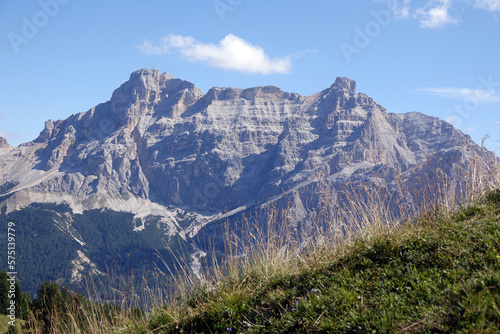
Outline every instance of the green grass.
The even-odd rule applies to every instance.
[[[309,254],[284,264],[282,269],[264,275],[262,267],[251,266],[223,278],[216,286],[200,285],[170,305],[154,312],[147,321],[131,323],[127,326],[129,333],[227,333],[229,328],[231,333],[399,333],[500,333],[500,189],[474,203],[451,214],[431,214],[400,227],[370,233],[342,247],[317,249]]]
[[[10,327],[9,322],[11,319],[5,315],[0,315],[0,334],[7,333]],[[16,328],[17,328],[19,333],[21,333],[21,327],[25,322],[25,321],[17,319],[16,320]]]

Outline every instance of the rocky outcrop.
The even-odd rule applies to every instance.
[[[0,138],[0,149],[5,148],[10,148],[10,146],[5,138],[1,137]]]

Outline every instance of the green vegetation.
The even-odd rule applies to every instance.
[[[71,261],[77,257],[75,242],[70,239],[54,222],[59,217],[56,212],[66,212],[68,207],[51,205],[43,206],[38,205],[6,215],[0,215],[0,226],[5,227],[0,230],[0,249],[7,250],[7,225],[9,221],[15,222],[16,248],[16,269],[23,290],[34,294],[42,283],[46,280],[54,281],[71,273]]]
[[[122,310],[120,306],[107,303],[102,304],[90,301],[80,294],[74,293],[54,282],[46,282],[39,288],[36,299],[31,300],[28,295],[21,293],[20,287],[16,283],[16,326],[9,325],[10,319],[7,315],[6,305],[11,301],[5,292],[6,288],[0,285],[0,301],[2,314],[0,318],[0,333],[86,333],[97,332],[105,328],[112,328],[116,326],[116,322],[123,322],[123,317],[134,318],[144,317],[144,313],[139,309]],[[0,277],[2,284],[8,276],[5,272],[0,272]]]
[[[11,319],[4,315],[0,315],[0,334],[4,334],[9,333],[7,334],[14,333],[22,333],[22,327],[26,322],[22,320],[16,319],[16,322],[15,329],[11,328],[12,326],[8,325],[11,320]]]
[[[175,303],[158,310],[148,322],[136,323],[130,327],[129,333],[191,333],[195,332],[216,333],[228,332],[277,333],[394,333],[398,332],[419,333],[471,332],[500,333],[500,189],[491,193],[482,200],[452,214],[429,214],[410,224],[390,230],[372,232],[332,251],[327,247],[311,252],[267,273],[262,270],[265,266],[253,266],[225,276],[215,285],[200,284]]]
[[[12,293],[11,284],[8,280],[10,278],[5,271],[0,271],[0,333],[21,333],[21,328],[25,323],[25,321],[20,319],[26,319],[29,315],[31,299],[29,294],[23,293],[18,280],[16,279],[13,286],[15,293]],[[12,299],[15,303],[15,326],[11,326],[12,319],[7,316],[11,313],[8,309]]]
[[[91,210],[81,214],[73,215],[74,222],[73,226],[80,234],[90,252],[89,256],[99,269],[103,271],[112,267],[114,263],[119,263],[120,271],[119,276],[125,275],[133,270],[152,270],[157,266],[162,270],[167,271],[166,265],[173,266],[172,251],[177,254],[182,251],[187,253],[190,249],[186,244],[185,249],[179,246],[179,243],[169,239],[170,248],[166,248],[166,241],[163,237],[164,232],[160,227],[159,218],[155,217],[149,219],[144,223],[145,227],[140,233],[133,230],[135,226],[140,224],[134,222],[133,214],[108,210]],[[157,260],[161,257],[165,262]]]
[[[0,196],[1,196],[5,193],[12,189],[19,184],[16,182],[15,182],[10,181],[5,183],[1,185],[0,186]]]
[[[16,277],[13,287],[14,289],[14,293],[12,293],[10,278],[5,271],[0,271],[0,314],[5,315],[9,314],[8,308],[10,305],[11,300],[15,300],[15,309],[16,317],[22,319],[26,319],[28,315],[29,307],[31,300],[31,296],[27,293],[23,293],[19,282]]]
[[[144,283],[145,276],[157,270],[164,271],[172,270],[176,265],[173,254],[181,258],[187,258],[192,247],[178,236],[167,237],[158,217],[149,217],[143,222],[135,220],[133,214],[106,210],[92,210],[76,215],[67,205],[41,204],[34,204],[29,207],[7,214],[0,214],[0,226],[7,226],[7,222],[15,222],[16,248],[16,268],[22,289],[34,296],[45,281],[55,281],[70,285],[71,272],[74,266],[72,261],[78,258],[77,250],[83,251],[100,272],[106,273],[105,277],[93,277],[100,282],[94,282],[94,287],[101,291],[101,285],[105,284],[105,290],[111,285],[116,289],[121,289],[120,285],[130,284],[130,278],[134,277],[135,281],[131,285],[138,286]],[[7,249],[7,228],[1,228],[0,233],[0,249]],[[87,282],[81,282],[83,286],[71,285],[71,289],[87,293]],[[142,224],[146,227],[140,231],[134,231],[134,227]],[[81,245],[75,238],[86,243]]]
[[[119,305],[104,304],[100,304],[87,300],[83,295],[73,293],[53,282],[45,282],[40,288],[38,292],[38,297],[32,301],[31,310],[25,329],[35,333],[74,333],[72,332],[87,333],[98,332],[104,327],[114,327],[114,321],[118,321],[123,314],[129,317],[139,317],[143,312],[135,308],[124,312]]]

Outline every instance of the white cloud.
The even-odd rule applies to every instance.
[[[19,133],[12,133],[0,131],[0,137],[1,137],[9,139],[16,138],[20,138],[23,136]]]
[[[402,4],[401,3],[399,7],[394,7],[393,10],[394,15],[396,19],[402,19],[406,18],[410,16],[410,5],[409,7],[410,0],[404,0]]]
[[[481,9],[489,11],[500,11],[500,0],[474,0],[474,2],[473,4],[475,8]]]
[[[456,127],[459,127],[461,125],[462,121],[462,119],[456,115],[449,115],[445,120],[449,123]]]
[[[391,11],[395,19],[415,19],[419,21],[421,28],[439,28],[451,24],[457,24],[461,21],[460,17],[450,14],[454,12],[460,12],[471,6],[477,9],[492,12],[500,12],[500,0],[420,0],[418,2],[421,7],[417,7],[414,3],[418,1],[406,0],[375,0],[375,2],[382,2],[387,4],[387,8]],[[494,16],[495,21],[498,21],[498,17]]]
[[[226,69],[232,69],[248,73],[273,74],[271,73],[285,74],[290,72],[292,64],[290,56],[272,59],[267,55],[262,47],[254,45],[247,41],[234,35],[229,34],[222,39],[217,45],[209,43],[202,43],[190,36],[185,36],[170,34],[160,39],[156,44],[146,40],[138,48],[146,54],[156,54],[181,53],[188,61],[195,62],[204,62],[211,66]]]
[[[306,56],[318,56],[320,55],[316,49],[307,49],[299,51],[291,55],[291,57],[296,58],[298,58]]]
[[[437,28],[442,27],[448,24],[456,24],[461,21],[458,18],[454,18],[450,15],[449,10],[452,4],[452,0],[434,0],[428,2],[424,7],[418,8],[415,12],[415,16],[420,22],[421,28]]]
[[[410,0],[380,0],[388,3],[388,8],[392,13],[395,19],[404,19],[409,17],[410,15]]]
[[[420,92],[425,93],[431,95],[449,98],[460,99],[473,99],[479,103],[487,103],[500,102],[500,96],[494,92],[488,90],[476,89],[463,88],[449,87],[428,87],[426,88],[419,89]]]

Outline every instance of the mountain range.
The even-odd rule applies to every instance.
[[[290,220],[297,224],[312,223],[315,209],[327,202],[341,207],[346,200],[345,189],[364,189],[361,185],[374,185],[385,193],[390,207],[400,211],[402,201],[406,210],[416,210],[423,197],[430,193],[422,191],[452,180],[457,184],[452,190],[458,194],[478,156],[496,159],[493,153],[485,151],[468,136],[444,121],[418,112],[401,114],[391,113],[364,93],[356,92],[356,81],[339,76],[329,88],[310,96],[284,92],[279,87],[269,86],[244,89],[213,87],[205,94],[193,84],[157,70],[144,69],[131,73],[130,79],[113,92],[110,100],[63,120],[48,120],[38,138],[15,148],[0,137],[0,204],[3,220],[22,219],[21,212],[50,217],[45,223],[54,225],[70,251],[64,267],[53,269],[50,275],[37,273],[37,280],[49,278],[67,282],[78,280],[84,270],[104,271],[105,259],[111,261],[122,252],[133,253],[135,246],[149,251],[147,258],[164,243],[183,242],[194,266],[208,248],[204,235],[216,236],[213,240],[221,240],[224,221],[236,222],[245,217],[255,217],[271,206],[288,211]],[[128,241],[121,248],[107,249],[106,241],[118,229]],[[103,228],[117,223],[114,215],[120,215],[124,225],[116,229]],[[27,223],[24,238],[32,238],[32,226]],[[25,254],[25,262],[36,257],[37,249],[31,248],[32,255]],[[97,232],[102,238],[100,244],[92,241]],[[40,247],[56,247],[54,244],[41,243]],[[140,247],[135,242],[141,238]],[[147,238],[138,236],[149,233]]]

